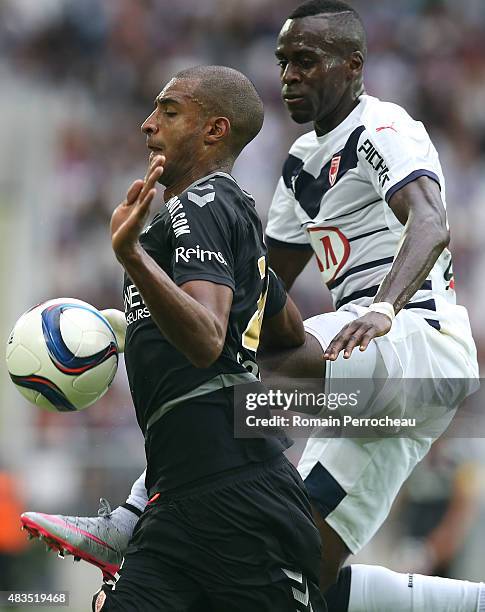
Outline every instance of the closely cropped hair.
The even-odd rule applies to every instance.
[[[319,14],[352,12],[360,21],[360,17],[356,10],[349,4],[340,0],[306,0],[293,11],[289,16],[290,19],[303,18],[303,17],[312,16]]]
[[[236,155],[250,142],[254,139],[261,129],[264,117],[264,109],[262,101],[252,82],[239,71],[225,66],[197,66],[182,71],[175,75],[175,79],[185,79],[198,81],[194,94],[206,114],[224,116],[228,118],[231,124],[231,137],[230,141],[232,150]]]
[[[349,4],[341,0],[307,0],[292,11],[288,18],[295,19],[320,15],[330,15],[334,20],[336,28],[339,32],[341,40],[347,51],[359,50],[363,55],[365,59],[367,55],[367,46],[365,29],[361,18],[358,12]]]

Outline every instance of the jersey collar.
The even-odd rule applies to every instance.
[[[230,180],[239,186],[236,180],[230,174],[220,171],[215,172],[200,178],[195,181],[183,191],[187,191],[196,186],[218,176],[226,178]]]

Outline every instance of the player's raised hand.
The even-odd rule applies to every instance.
[[[136,245],[140,234],[146,222],[152,200],[156,192],[155,185],[162,174],[165,161],[165,156],[157,155],[150,158],[146,176],[143,180],[139,179],[134,181],[128,190],[126,198],[114,211],[111,218],[111,237],[113,250],[119,260],[130,253]]]
[[[328,346],[324,354],[324,359],[332,361],[336,360],[341,351],[344,351],[344,358],[348,359],[351,356],[353,349],[359,346],[361,351],[365,350],[372,339],[382,336],[388,333],[392,325],[391,319],[386,315],[379,312],[371,311],[360,317],[343,327],[341,331],[335,336]]]

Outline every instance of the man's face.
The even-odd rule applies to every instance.
[[[160,182],[165,185],[170,185],[188,173],[204,150],[204,143],[203,128],[205,123],[201,106],[194,97],[193,92],[196,85],[195,81],[172,79],[164,88],[157,97],[155,101],[155,108],[141,126],[142,131],[146,136],[146,143],[148,148],[154,155],[163,154],[166,159],[164,170]]]
[[[299,123],[322,121],[337,108],[350,84],[352,75],[337,38],[332,34],[331,18],[321,15],[287,20],[279,34],[275,53],[281,69],[282,97],[293,120]]]

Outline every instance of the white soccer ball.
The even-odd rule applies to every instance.
[[[69,412],[83,409],[92,404],[105,394],[114,378],[118,364],[118,347],[114,332],[106,318],[93,306],[80,300],[69,298],[59,298],[42,303],[25,312],[17,321],[8,339],[6,354],[7,367],[12,381],[23,396],[36,405],[51,411]]]

